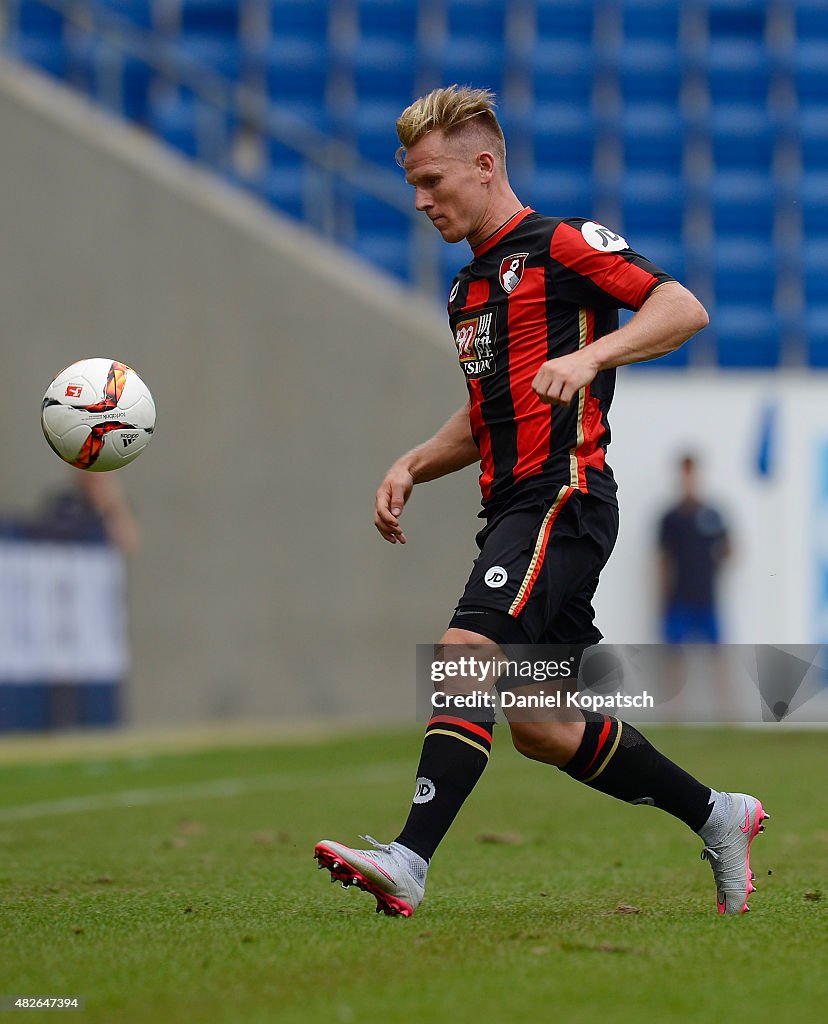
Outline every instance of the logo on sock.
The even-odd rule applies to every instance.
[[[430,779],[423,777],[417,777],[415,787],[415,793],[413,799],[413,804],[421,804],[426,803],[432,800],[436,792],[436,788],[434,784]]]

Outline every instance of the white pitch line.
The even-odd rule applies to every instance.
[[[51,801],[43,801],[0,809],[0,823],[20,821],[53,816],[169,803],[181,800],[220,797],[231,797],[257,791],[280,791],[331,784],[336,779],[336,769],[325,772],[303,773],[278,773],[248,777],[233,777],[173,786],[126,790],[114,793],[74,797]],[[390,761],[349,771],[348,784],[387,781],[389,775],[399,770],[411,768],[410,762]]]

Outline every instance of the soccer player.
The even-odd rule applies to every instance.
[[[474,259],[455,278],[449,297],[449,317],[468,390],[468,401],[426,442],[401,457],[390,467],[376,494],[375,525],[386,542],[405,544],[400,518],[414,486],[479,462],[485,526],[476,539],[481,550],[441,644],[496,651],[514,644],[564,644],[582,648],[601,640],[591,604],[600,573],[614,546],[618,524],[616,485],[604,455],[610,438],[607,420],[617,366],[652,359],[674,350],[708,323],[705,310],[691,293],[629,247],[621,236],[584,218],[543,216],[521,203],[508,182],[503,135],[487,90],[453,86],[433,91],[410,105],[397,120],[401,159],[419,211],[426,214],[447,242],[469,242]],[[715,878],[718,913],[742,913],[753,890],[748,851],[767,814],[754,796],[712,790],[658,752],[632,725],[600,713],[582,712],[575,720],[509,721],[513,742],[523,755],[556,767],[577,781],[623,801],[653,804],[678,818],[701,837]],[[385,914],[411,916],[423,898],[429,861],[488,763],[494,722],[477,722],[454,712],[435,715],[426,728],[412,805],[400,835],[388,845],[366,837],[373,849],[355,849],[327,839],[317,844],[314,855],[336,880],[370,891]],[[620,330],[617,311],[622,306],[637,312]]]

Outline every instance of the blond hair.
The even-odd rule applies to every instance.
[[[495,95],[491,90],[454,85],[436,89],[418,99],[404,110],[395,123],[401,145],[397,153],[397,162],[403,164],[405,152],[431,131],[440,130],[448,137],[473,132],[486,138],[501,163],[505,163],[505,138],[494,111]]]

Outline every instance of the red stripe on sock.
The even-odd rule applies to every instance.
[[[433,725],[438,723],[451,724],[458,726],[483,738],[491,745],[492,739],[492,734],[477,724],[464,720],[448,716],[435,716],[428,723],[427,729]]]
[[[585,777],[598,757],[608,738],[612,727],[612,720],[608,716],[604,716],[604,724],[600,733],[596,750],[592,758],[581,774]]]

